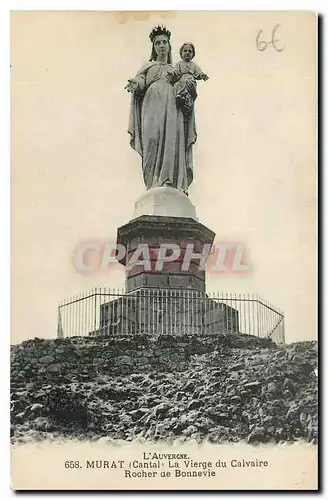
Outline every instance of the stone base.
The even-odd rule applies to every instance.
[[[197,221],[196,211],[194,206],[188,197],[181,191],[177,189],[169,187],[156,187],[147,191],[139,198],[135,204],[135,211],[133,217],[135,219],[145,215],[150,215],[168,217],[184,217],[191,218]]]
[[[199,259],[192,259],[186,271],[182,267],[186,249],[191,246],[193,253],[202,253],[205,245],[210,246],[213,242],[215,235],[212,231],[191,217],[177,217],[143,215],[131,221],[118,229],[117,242],[126,248],[126,256],[119,261],[126,267],[126,292],[144,288],[179,289],[191,289],[205,293],[205,271],[201,268]],[[177,245],[180,250],[180,256],[172,262],[163,262],[162,270],[157,270],[158,253],[162,244]],[[136,254],[136,250],[140,251],[140,245],[145,245],[145,250],[139,258],[144,261],[142,265],[135,264],[130,270],[128,265]]]
[[[119,332],[123,334],[156,334],[177,335],[214,333],[221,331],[238,332],[238,311],[206,296],[205,287],[205,263],[194,254],[208,254],[216,234],[197,220],[195,208],[186,195],[173,188],[166,187],[150,189],[136,203],[134,216],[132,220],[118,229],[117,242],[126,249],[125,255],[119,262],[126,267],[126,294],[118,299],[101,305],[101,318],[99,331],[93,334],[114,335]],[[175,249],[179,254],[173,261],[159,260],[161,247],[165,244]],[[171,250],[166,250],[165,256],[170,254]],[[186,259],[187,251],[192,259]],[[161,261],[160,270],[157,266]]]
[[[175,336],[224,333],[239,333],[239,314],[237,310],[209,297],[205,294],[194,291],[168,290],[145,290],[139,289],[116,299],[102,304],[100,313],[100,325],[98,330],[90,333],[90,335],[108,335],[112,336],[119,335],[171,335]]]

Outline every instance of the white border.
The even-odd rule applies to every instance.
[[[110,1],[106,0],[47,0],[31,1],[27,2],[23,0],[2,1],[3,6],[10,10],[119,10],[117,11],[127,10],[219,10],[229,11],[236,10],[243,11],[260,10],[297,10],[318,11],[323,12],[325,9],[325,0],[319,0],[308,1],[297,0],[254,1],[232,0],[228,1],[216,0],[202,0],[200,9],[199,2],[195,2],[184,0],[166,0],[158,5],[152,0],[141,0],[137,3],[133,0],[114,0]]]
[[[308,1],[294,0],[256,1],[229,0],[228,2],[203,0],[199,2],[168,0],[156,5],[154,1],[142,0],[136,4],[135,0],[114,1],[102,0],[87,1],[83,0],[48,0],[27,2],[23,0],[3,0],[0,5],[1,21],[0,37],[1,65],[1,74],[0,78],[2,103],[0,107],[1,139],[0,187],[1,191],[0,199],[1,203],[0,217],[1,223],[1,233],[6,235],[0,246],[2,270],[1,275],[1,306],[2,344],[0,365],[7,368],[5,375],[0,377],[1,383],[1,394],[4,399],[0,439],[2,453],[1,462],[0,486],[1,498],[12,498],[14,493],[9,490],[10,465],[8,432],[9,428],[9,412],[8,407],[9,389],[10,302],[9,304],[10,272],[10,214],[9,210],[10,198],[10,129],[9,125],[10,109],[10,86],[9,82],[10,74],[9,66],[10,62],[10,11],[15,10],[150,10],[223,10],[228,11],[239,10],[294,10],[315,11],[324,16],[327,12],[327,0],[316,0]],[[321,69],[323,81],[326,81],[326,66],[327,42],[322,34],[323,67]],[[327,191],[327,183],[322,174],[322,199]],[[325,128],[321,132],[322,147],[328,142]],[[325,222],[327,219],[326,206],[323,206],[324,223],[323,228],[323,235],[327,229]],[[29,497],[46,498],[46,494],[30,494]],[[231,495],[220,493],[220,497],[231,498],[239,494]],[[326,105],[321,110],[323,122],[326,115]],[[325,267],[323,279],[326,283],[327,273]],[[326,331],[322,331],[322,341],[326,336]],[[62,498],[69,498],[69,494],[61,494]],[[327,340],[322,358],[326,355]],[[171,498],[178,497],[178,495],[166,494]],[[323,298],[322,309],[327,309]],[[86,494],[74,496],[85,498]],[[280,498],[288,497],[280,494]],[[323,173],[324,167],[322,163],[321,168]],[[87,497],[93,496],[91,492]],[[114,492],[110,496],[116,496]],[[324,487],[324,476],[322,482]],[[192,495],[198,497],[201,495]]]

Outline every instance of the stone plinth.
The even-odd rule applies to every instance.
[[[117,243],[125,247],[125,255],[119,261],[126,269],[126,295],[114,301],[102,304],[100,329],[92,335],[139,334],[161,335],[166,334],[177,336],[188,334],[200,334],[222,332],[238,332],[239,315],[237,310],[207,297],[205,287],[205,263],[201,256],[208,256],[216,234],[197,220],[195,208],[187,196],[179,190],[168,187],[149,189],[136,203],[133,219],[118,229]],[[179,254],[170,260],[170,256],[175,251]]]
[[[185,256],[186,248],[191,245],[194,253],[202,253],[205,245],[212,245],[215,233],[199,222],[190,217],[186,217],[151,215],[141,215],[118,229],[117,242],[125,247],[126,255],[120,261],[122,265],[126,266],[126,292],[142,288],[181,289],[190,289],[205,293],[205,270],[200,268],[200,259],[192,259],[187,269],[183,269],[183,263]],[[163,262],[162,270],[157,270],[156,265],[158,261],[158,252],[162,244],[177,245],[181,251],[179,257],[171,262]],[[127,267],[139,246],[144,244],[145,250],[140,258],[144,260],[144,265],[134,265],[131,269]]]
[[[122,296],[117,299],[106,302],[101,305],[99,330],[93,331],[88,335],[125,335],[146,334],[151,336],[156,335],[170,335],[179,336],[183,335],[214,334],[220,332],[239,333],[239,312],[226,304],[210,298],[206,294],[193,290],[175,290],[161,289],[157,290],[139,289]]]
[[[154,215],[168,217],[185,217],[197,220],[195,207],[187,196],[182,192],[180,190],[169,187],[156,187],[145,192],[135,203],[135,211],[132,219],[134,219],[144,215]]]

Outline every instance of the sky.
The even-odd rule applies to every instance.
[[[199,83],[196,107],[197,142],[194,151],[195,173],[190,195],[200,221],[216,233],[217,242],[242,242],[247,248],[247,255],[252,271],[246,274],[208,273],[206,290],[215,292],[257,293],[284,311],[287,342],[317,338],[316,311],[316,187],[317,177],[316,154],[316,19],[309,13],[224,13],[206,12],[127,13],[54,11],[50,12],[17,12],[12,14],[11,31],[12,293],[12,343],[34,337],[55,337],[57,329],[57,307],[60,300],[98,286],[124,288],[124,267],[112,265],[109,272],[81,274],[74,268],[74,253],[82,243],[95,241],[112,242],[116,240],[117,228],[131,220],[135,202],[145,190],[142,182],[140,157],[130,147],[127,131],[130,96],[124,89],[126,83],[150,57],[149,33],[156,24],[165,24],[172,33],[173,59],[177,62],[179,48],[184,41],[192,41],[196,48],[195,62],[210,76],[208,81]],[[261,39],[271,41],[273,27],[280,23],[276,36],[283,51],[278,52],[270,44],[264,52],[257,49],[256,38],[261,29]]]

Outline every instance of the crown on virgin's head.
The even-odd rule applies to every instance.
[[[170,41],[171,34],[172,33],[163,26],[158,26],[154,28],[150,34],[149,37],[152,43],[154,41],[155,37],[161,35],[165,35]]]

